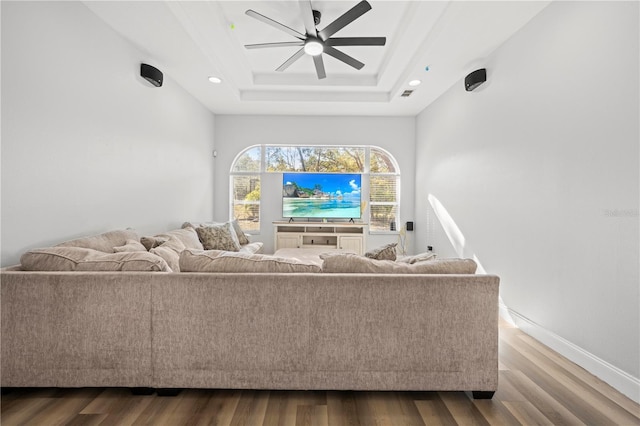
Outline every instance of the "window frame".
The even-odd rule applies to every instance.
[[[401,172],[397,161],[393,155],[384,148],[374,145],[323,145],[287,144],[254,144],[243,149],[236,155],[230,166],[229,175],[229,218],[234,219],[234,209],[237,204],[248,205],[246,204],[258,205],[258,229],[247,231],[253,235],[259,235],[262,221],[262,189],[263,175],[268,174],[291,172],[306,172],[299,170],[285,170],[269,171],[267,163],[267,149],[271,147],[294,148],[335,149],[339,150],[352,148],[364,150],[364,163],[360,172],[349,171],[349,173],[360,173],[362,177],[362,187],[363,191],[362,198],[367,202],[364,213],[366,213],[369,234],[399,234],[399,220],[401,213]],[[260,182],[260,201],[234,200],[234,176],[255,176],[259,176]],[[371,201],[370,191],[371,185],[371,176],[391,176],[395,178],[395,201]],[[395,230],[387,229],[371,229],[371,206],[384,205],[395,206],[396,211],[395,224]],[[256,148],[260,148],[260,163],[258,171],[239,171],[234,169],[238,160],[247,152]],[[372,149],[387,157],[395,171],[391,172],[370,172],[370,162]],[[305,173],[318,173],[314,171]],[[325,171],[323,173],[333,173]]]

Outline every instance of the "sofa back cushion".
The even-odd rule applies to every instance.
[[[120,247],[126,245],[128,240],[134,240],[138,241],[139,237],[136,231],[132,230],[114,230],[97,235],[80,238],[64,242],[55,246],[58,247],[76,247],[92,249],[106,253],[114,253],[114,247]]]
[[[51,248],[35,249],[31,250],[22,255],[21,260],[22,270],[33,271],[131,271],[170,272],[171,270],[164,259],[154,254],[146,252],[132,252],[104,253],[96,250],[80,247],[49,247]]]
[[[200,251],[196,250],[184,249],[180,255],[180,270],[183,272],[217,272],[240,273],[278,273],[309,272],[314,273],[321,272],[321,268],[315,264],[302,262],[296,259],[283,258],[270,255],[256,254],[241,252],[232,252],[217,250]]]
[[[325,253],[320,255],[323,260],[323,264],[322,271],[326,273],[364,273],[387,274],[474,274],[477,267],[476,262],[471,259],[459,259],[455,258],[445,259],[437,259],[410,264],[388,260],[376,260],[350,253],[334,254]]]

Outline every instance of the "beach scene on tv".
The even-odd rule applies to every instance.
[[[361,214],[360,208],[361,196],[361,174],[328,174],[306,173],[283,173],[283,217],[296,218],[340,218],[345,219],[360,218]]]

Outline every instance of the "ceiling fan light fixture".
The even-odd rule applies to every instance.
[[[308,38],[304,46],[304,52],[309,55],[313,56],[317,56],[323,53],[324,47],[322,43],[316,39],[310,38]]]

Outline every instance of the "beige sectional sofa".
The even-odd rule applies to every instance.
[[[1,270],[1,387],[81,387],[294,389],[379,390],[473,390],[476,397],[491,397],[498,385],[498,276],[477,274],[397,273],[346,273],[334,268],[331,273],[314,270],[295,273],[297,266],[285,266],[294,272],[254,272],[238,270],[231,272],[169,272],[165,269],[141,271],[123,267],[127,260],[114,261],[110,249],[127,245],[133,236],[111,235],[103,248],[108,270],[85,270],[92,265],[76,268],[85,261],[64,260],[72,270],[29,271],[22,265]],[[242,258],[239,269],[249,261],[287,265],[287,259],[251,254],[231,255]],[[178,263],[185,265],[199,256],[217,259],[211,252],[192,247],[181,251]],[[293,259],[290,264],[309,267],[312,263]],[[158,260],[150,257],[136,262],[144,266]],[[88,262],[99,262],[94,252]],[[67,242],[62,247],[75,247]]]

